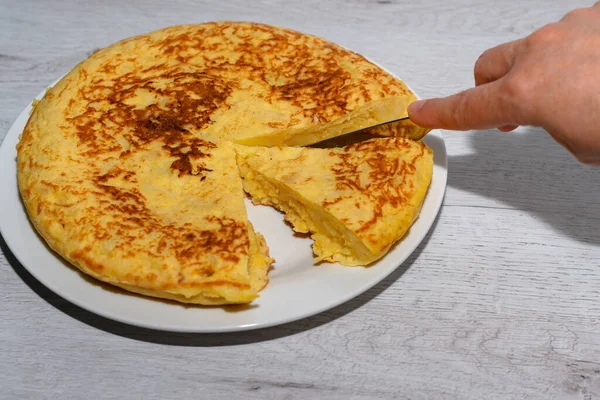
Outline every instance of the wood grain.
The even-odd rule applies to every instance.
[[[344,305],[311,318],[275,328],[241,334],[211,335],[172,334],[135,328],[100,318],[62,300],[30,277],[0,240],[0,399],[106,398],[297,399],[600,399],[600,181],[597,169],[580,165],[542,130],[522,128],[510,135],[497,132],[444,132],[449,154],[449,183],[445,204],[434,228],[415,254],[383,283]],[[423,97],[449,94],[472,85],[472,65],[485,48],[520,37],[560,17],[571,8],[592,5],[592,1],[494,0],[425,0],[417,2],[390,0],[274,1],[103,1],[0,1],[0,139],[29,100],[94,50],[122,38],[173,24],[223,19],[263,21],[317,34],[359,51],[399,74]]]

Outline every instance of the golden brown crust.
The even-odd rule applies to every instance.
[[[261,243],[248,228],[240,179],[236,172],[232,141],[277,134],[287,130],[295,135],[304,130],[319,129],[365,107],[386,117],[392,108],[380,106],[390,99],[403,107],[415,97],[404,84],[360,56],[320,38],[277,27],[251,23],[221,22],[176,26],[125,40],[94,53],[70,72],[36,104],[18,147],[18,179],[21,193],[31,219],[43,237],[59,253],[88,274],[123,287],[135,287],[146,293],[187,298],[220,297],[225,302],[250,302],[256,295],[256,279],[266,281],[266,268],[272,262]],[[249,260],[253,257],[260,262],[261,278],[248,273]],[[251,249],[253,240],[258,241],[259,258]]]
[[[357,54],[320,38],[286,29],[262,24],[226,21],[196,25],[175,26],[123,41],[96,53],[91,58],[97,62],[88,63],[80,74],[103,74],[123,77],[115,82],[96,78],[96,83],[101,89],[95,99],[104,99],[106,87],[133,85],[129,91],[141,90],[152,96],[172,98],[172,93],[162,93],[163,79],[178,75],[181,82],[175,89],[179,98],[188,101],[175,106],[180,127],[209,130],[213,135],[229,139],[246,140],[257,135],[267,135],[281,131],[291,130],[297,133],[315,126],[325,126],[370,103],[382,100],[398,99],[389,116],[401,117],[406,115],[406,106],[416,98],[405,84]],[[395,129],[396,134],[411,134],[410,130]],[[379,115],[384,121],[388,115]]]
[[[407,206],[412,199],[415,190],[413,178],[417,171],[417,162],[427,154],[431,156],[431,150],[422,142],[415,142],[401,138],[391,138],[386,140],[380,139],[371,139],[367,141],[350,144],[339,151],[330,151],[330,156],[339,160],[329,168],[335,176],[336,190],[345,194],[332,198],[327,199],[322,202],[323,207],[330,207],[342,201],[357,197],[357,193],[366,198],[372,209],[372,214],[370,218],[360,222],[360,226],[355,228],[355,232],[360,233],[370,230],[374,225],[384,217],[383,211],[385,207],[400,209]],[[404,157],[393,156],[394,152]],[[360,204],[356,202],[356,208],[360,208]],[[365,165],[369,167],[365,173]]]
[[[107,140],[81,139],[79,125],[71,125],[60,119],[47,118],[48,110],[55,110],[72,97],[55,96],[52,90],[34,112],[19,146],[19,184],[29,214],[42,235],[56,251],[85,272],[99,279],[124,287],[136,287],[157,297],[179,297],[202,302],[208,297],[223,303],[248,302],[257,296],[248,273],[249,236],[241,186],[235,168],[231,143],[198,138],[167,125],[159,133],[155,126],[143,125],[147,134],[141,141],[129,140],[119,149],[102,147]],[[92,134],[110,136],[111,130],[92,130]],[[123,123],[113,133],[122,134],[126,127]],[[194,168],[182,168],[192,162]]]

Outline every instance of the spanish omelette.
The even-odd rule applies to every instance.
[[[17,147],[19,187],[26,209],[36,229],[51,247],[85,273],[109,283],[146,295],[199,304],[247,303],[253,300],[268,280],[267,272],[272,262],[264,241],[247,220],[241,179],[238,174],[232,142],[254,145],[305,145],[406,114],[406,107],[416,97],[403,83],[359,55],[317,37],[263,24],[236,22],[221,22],[170,27],[118,42],[89,56],[56,84],[34,108]],[[386,126],[384,134],[419,138],[428,132],[409,123]]]

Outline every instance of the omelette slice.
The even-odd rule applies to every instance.
[[[286,220],[291,223],[295,231],[305,233],[310,232],[314,241],[313,248],[317,261],[338,262],[345,265],[367,265],[381,258],[395,242],[401,239],[418,216],[432,177],[433,169],[433,153],[424,143],[401,138],[377,138],[339,148],[328,149],[284,147],[251,147],[236,145],[237,160],[245,189],[255,203],[272,206],[284,212]]]

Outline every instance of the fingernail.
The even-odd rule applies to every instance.
[[[416,101],[410,104],[408,108],[408,112],[409,116],[413,114],[418,113],[419,111],[423,106],[426,102],[426,100],[418,100],[420,101]]]

